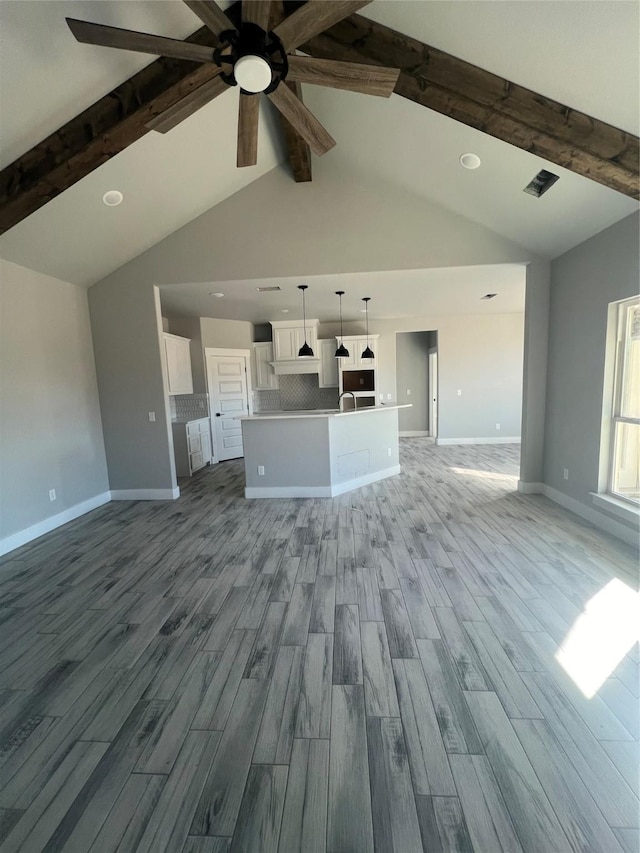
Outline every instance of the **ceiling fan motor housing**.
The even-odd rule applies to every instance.
[[[229,30],[220,34],[218,47],[214,50],[214,60],[220,67],[231,66],[230,71],[223,71],[221,77],[229,85],[241,85],[245,81],[250,88],[242,90],[251,93],[264,92],[269,93],[275,90],[281,81],[287,76],[288,64],[286,52],[280,39],[272,32],[267,32],[257,25],[249,22],[242,22],[239,32]],[[270,82],[267,83],[264,63],[267,63],[271,73]],[[236,64],[238,69],[240,79],[236,79]],[[260,88],[253,88],[254,84]]]

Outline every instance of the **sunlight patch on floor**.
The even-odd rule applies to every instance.
[[[510,481],[515,481],[518,479],[518,475],[505,474],[496,472],[483,471],[474,469],[453,467],[450,469],[453,473],[462,475],[477,477],[483,479],[488,479]]]
[[[640,639],[640,594],[618,579],[614,579],[588,601],[582,614],[576,621],[556,653],[556,658],[587,698],[593,697],[604,682],[614,671],[622,659]]]

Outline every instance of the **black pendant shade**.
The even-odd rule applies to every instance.
[[[370,297],[366,297],[361,300],[365,303],[366,323],[366,327],[367,345],[365,349],[361,355],[361,359],[374,359],[375,356],[369,345],[369,338],[368,315],[368,302],[370,301]]]
[[[306,337],[306,315],[305,292],[308,287],[307,285],[299,285],[298,288],[302,291],[303,301],[303,320],[304,342],[303,346],[298,350],[298,357],[303,358],[310,358],[314,357],[314,352],[307,342]]]
[[[335,358],[348,358],[350,354],[346,347],[344,345],[342,340],[343,336],[342,308],[341,306],[342,296],[344,295],[344,291],[337,291],[335,294],[339,296],[340,302],[340,344],[337,349],[335,353]]]

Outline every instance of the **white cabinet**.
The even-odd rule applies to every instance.
[[[190,340],[185,338],[170,334],[163,332],[164,353],[166,364],[169,395],[186,394],[193,394],[193,387],[190,350]]]
[[[176,474],[180,477],[189,476],[212,461],[210,418],[205,418],[186,422],[174,422],[172,425]]]
[[[377,394],[378,389],[377,378],[377,363],[378,335],[368,336],[345,336],[342,340],[349,353],[349,358],[339,359],[339,393],[350,392],[354,394],[358,409],[367,406],[374,406],[378,405]],[[363,359],[362,354],[368,345],[374,353],[374,359]],[[348,396],[343,405],[347,408],[353,408],[353,403]]]
[[[279,382],[270,363],[274,360],[273,344],[270,342],[261,342],[252,344],[252,382],[253,390],[277,390],[279,387]]]
[[[305,341],[305,330],[301,321],[274,321],[272,324],[274,361],[288,361],[297,359],[299,351]],[[318,319],[313,319],[306,322],[306,340],[317,359],[317,333]]]
[[[341,339],[349,352],[349,357],[341,360],[340,369],[353,369],[372,368],[376,366],[376,358],[370,359],[363,359],[361,356],[368,345],[377,356],[377,348],[379,335],[370,335],[369,338],[363,336],[346,336],[342,339],[336,338],[336,347]]]
[[[319,378],[318,383],[320,388],[337,387],[339,383],[338,372],[338,361],[335,357],[336,344],[334,339],[318,340],[318,347],[320,360],[319,369]]]

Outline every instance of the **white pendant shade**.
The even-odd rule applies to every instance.
[[[256,93],[264,91],[271,84],[272,78],[272,73],[268,62],[261,57],[254,55],[246,55],[239,58],[235,64],[234,69],[234,75],[237,83],[245,92]]]

